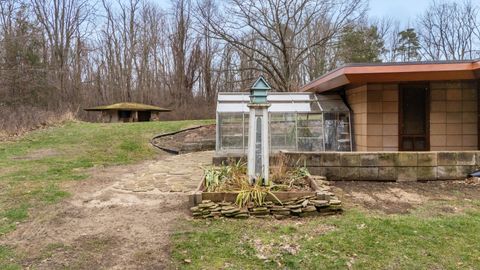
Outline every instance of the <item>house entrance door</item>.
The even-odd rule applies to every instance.
[[[400,85],[399,112],[399,147],[401,151],[429,151],[429,145],[429,90],[427,84],[420,84],[416,85]]]

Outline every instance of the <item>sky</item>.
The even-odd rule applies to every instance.
[[[428,7],[431,0],[369,0],[369,13],[370,17],[381,18],[385,16],[389,16],[403,24],[406,25],[410,22],[413,22],[416,18],[419,15]],[[153,2],[157,2],[161,6],[165,8],[169,6],[171,0],[153,0]]]
[[[397,20],[403,24],[408,24],[414,22],[418,15],[422,14],[428,7],[431,0],[370,0],[369,7],[369,16],[374,17],[381,18],[385,16],[391,17],[392,19]]]

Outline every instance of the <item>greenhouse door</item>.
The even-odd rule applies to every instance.
[[[429,111],[429,96],[428,85],[422,84],[420,85],[406,85],[400,86],[399,105],[399,149],[402,151],[429,151],[429,129],[428,125]]]

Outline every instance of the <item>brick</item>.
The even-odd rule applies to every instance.
[[[446,109],[447,113],[450,112],[462,112],[462,102],[460,101],[447,101],[446,104]]]
[[[462,108],[463,112],[476,112],[477,110],[477,102],[475,101],[464,100],[462,103]]]
[[[378,147],[383,147],[383,136],[376,136],[378,135],[372,136],[368,135],[367,138],[367,145],[370,151],[376,151],[372,149],[369,148]]]
[[[342,167],[348,167],[361,166],[361,154],[355,153],[341,153],[340,156],[340,163]]]
[[[383,101],[398,101],[398,91],[396,90],[384,90],[383,93]]]
[[[444,123],[440,124],[430,124],[430,134],[433,135],[442,135],[446,134],[446,124]]]
[[[367,104],[367,112],[369,113],[373,113],[377,112],[378,113],[382,113],[382,102],[370,102],[370,100]]]
[[[368,124],[367,127],[367,134],[368,136],[375,135],[382,135],[383,127],[381,124]]]
[[[446,126],[446,134],[453,135],[458,135],[462,134],[462,124],[460,123],[450,124],[452,123],[447,123]]]
[[[383,135],[387,135],[398,136],[398,125],[396,124],[384,124],[382,127],[382,133]]]
[[[399,152],[397,158],[397,166],[406,167],[413,166],[417,166],[417,153],[415,152]]]
[[[447,145],[446,139],[446,135],[431,135],[430,138],[430,145],[433,146],[439,146],[443,147]]]
[[[456,165],[465,165],[474,166],[476,163],[476,158],[475,153],[471,152],[459,152],[457,153],[456,154]]]
[[[465,100],[476,100],[477,98],[477,93],[476,89],[472,88],[467,88],[462,90],[462,99]]]
[[[463,147],[467,147],[475,149],[477,148],[478,140],[478,139],[477,135],[462,135],[462,145]]]
[[[471,112],[463,112],[462,115],[462,122],[465,123],[477,123],[478,117],[477,113]]]
[[[383,136],[383,147],[398,147],[398,136]]]
[[[447,111],[447,102],[445,101],[431,101],[431,106],[430,111],[433,112],[443,112]]]
[[[387,101],[383,101],[382,104],[382,111],[385,113],[398,113],[399,110],[398,105],[399,107],[398,102]]]
[[[383,90],[383,84],[369,84],[367,85],[368,91]]]
[[[456,88],[451,88],[447,89],[447,100],[462,100],[462,89],[461,91],[460,86],[456,86]]]
[[[383,113],[383,123],[386,124],[398,124],[398,114],[394,113]]]
[[[397,181],[401,182],[404,181],[416,181],[417,179],[417,167],[397,167],[396,169],[397,177]]]
[[[448,86],[446,82],[440,81],[434,81],[430,83],[430,85],[431,89],[435,90],[440,89],[444,89],[448,88]]]
[[[462,121],[462,113],[459,113],[449,112],[447,113],[446,114],[446,123],[461,123]]]
[[[370,166],[378,166],[378,154],[374,153],[370,153],[372,154],[362,154],[360,157],[360,162],[361,166],[369,167]]]
[[[476,135],[478,131],[476,122],[475,124],[463,123],[462,126],[462,134],[465,135]]]
[[[358,179],[361,180],[378,180],[378,171],[379,171],[378,167],[358,167],[354,169],[357,171]]]
[[[437,162],[438,166],[452,166],[456,165],[456,153],[454,152],[441,152],[437,153]]]
[[[430,122],[433,123],[446,123],[446,112],[438,112],[436,113],[431,113],[430,116]]]
[[[476,81],[472,80],[464,80],[462,81],[461,82],[461,86],[463,89],[467,89],[469,88],[473,89],[477,89],[477,85]]]
[[[445,101],[446,99],[446,90],[442,89],[432,89],[431,92],[431,100],[434,101]]]
[[[469,172],[473,171],[473,167],[465,166],[438,166],[437,169],[437,178],[440,180],[447,180],[464,179]]]
[[[427,181],[436,180],[437,178],[437,168],[435,167],[417,167],[417,171],[416,176],[417,176],[417,180],[423,181]]]
[[[446,139],[447,146],[452,146],[456,147],[458,146],[462,146],[462,136],[460,135],[448,135],[447,134]]]
[[[378,166],[381,167],[394,167],[396,164],[397,157],[397,153],[379,153],[378,156]]]
[[[390,84],[383,84],[383,89],[386,90],[393,90],[398,91],[398,84],[392,83]]]
[[[382,124],[383,122],[383,114],[381,113],[368,113],[367,116],[367,122],[369,125],[372,124]]]
[[[377,179],[383,181],[396,181],[397,179],[397,171],[395,167],[379,167],[378,170],[378,175]]]
[[[367,92],[367,99],[369,103],[372,102],[380,102],[382,101],[383,91],[381,90],[373,90],[369,89]]]
[[[437,155],[436,153],[426,152],[418,152],[417,157],[417,166],[437,166]]]

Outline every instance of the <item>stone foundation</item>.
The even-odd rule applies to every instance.
[[[364,181],[424,181],[465,179],[468,174],[476,170],[480,167],[480,151],[460,151],[448,152],[437,152],[321,152],[317,153],[299,152],[283,152],[286,154],[291,166],[305,165],[312,175],[320,175],[325,176],[329,180]]]

